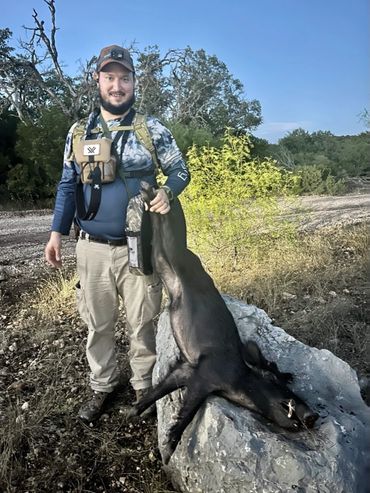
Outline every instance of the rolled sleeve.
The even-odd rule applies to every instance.
[[[68,235],[72,224],[75,213],[75,190],[77,178],[77,173],[75,164],[72,158],[72,134],[74,127],[72,126],[67,136],[64,155],[63,169],[61,179],[57,187],[56,199],[55,203],[54,214],[51,229],[64,235]]]
[[[190,174],[185,161],[181,153],[171,132],[158,120],[154,118],[148,118],[148,125],[156,150],[160,166],[164,174],[168,177],[166,181],[165,185],[170,187],[174,195],[178,195],[183,191],[190,181]]]

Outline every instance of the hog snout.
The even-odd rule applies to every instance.
[[[313,428],[314,425],[319,416],[319,415],[311,410],[305,403],[301,402],[296,402],[295,409],[295,413],[301,425],[301,427],[308,428]]]

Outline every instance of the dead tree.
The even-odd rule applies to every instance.
[[[56,41],[57,30],[55,0],[44,0],[49,9],[51,29],[49,33],[44,20],[40,19],[37,11],[33,8],[34,27],[23,27],[32,34],[29,41],[20,41],[21,52],[14,55],[14,49],[6,45],[7,38],[11,37],[11,32],[7,29],[1,31],[0,42],[0,110],[7,106],[15,110],[22,123],[29,124],[36,121],[42,109],[47,106],[59,107],[62,112],[73,120],[88,112],[93,104],[96,89],[92,79],[93,69],[96,58],[92,58],[83,65],[79,75],[72,77],[67,75],[60,62]]]

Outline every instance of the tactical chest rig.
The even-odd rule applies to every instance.
[[[118,175],[126,185],[126,178],[141,178],[151,172],[157,174],[159,165],[155,147],[148,129],[146,116],[131,109],[118,125],[109,128],[100,114],[100,121],[101,127],[95,127],[98,112],[88,127],[86,120],[80,121],[73,130],[72,145],[75,161],[81,170],[76,189],[76,207],[78,217],[83,220],[92,220],[97,215],[101,200],[102,184],[113,182]],[[121,165],[123,153],[130,131],[134,131],[138,140],[151,154],[154,167],[148,170],[125,171]],[[87,211],[85,207],[83,188],[83,184],[91,184],[91,194],[90,201]],[[117,150],[117,144],[122,136],[119,156]],[[94,139],[94,134],[103,134],[102,138]],[[112,140],[111,133],[117,131],[114,140]]]

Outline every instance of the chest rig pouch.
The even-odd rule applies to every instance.
[[[77,134],[73,140],[74,158],[80,169],[80,178],[77,184],[76,191],[76,206],[78,218],[84,220],[90,220],[94,219],[100,206],[103,185],[115,181],[118,167],[121,160],[123,151],[128,138],[129,130],[123,131],[117,131],[114,141],[111,138],[111,133],[106,123],[100,114],[100,121],[104,137],[97,139],[93,139],[94,129],[95,117],[86,130],[86,133],[79,138]],[[127,126],[131,125],[135,115],[135,111],[132,108],[120,123]],[[90,185],[90,202],[86,211],[83,185]],[[121,144],[120,157],[117,152],[116,147],[121,136]]]
[[[151,246],[152,230],[149,212],[145,211],[144,202],[140,195],[136,195],[130,199],[127,207],[126,224],[125,232],[127,240],[129,269],[131,273],[138,275],[149,275],[153,273],[151,258],[152,247]]]
[[[83,184],[93,184],[93,177],[97,167],[99,168],[100,179],[101,183],[109,183],[114,181],[116,177],[117,160],[115,155],[112,152],[112,139],[105,137],[100,139],[88,140],[82,140],[78,142],[74,151],[75,160],[81,169],[80,178]]]

